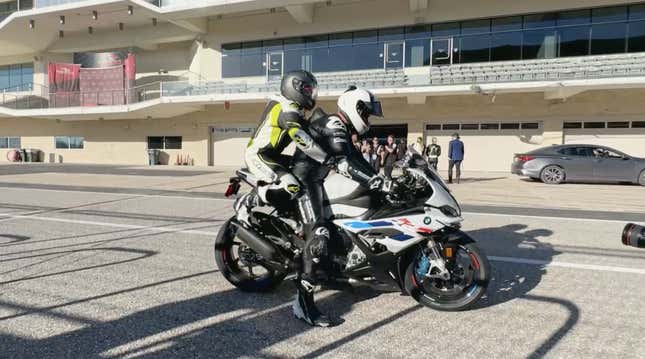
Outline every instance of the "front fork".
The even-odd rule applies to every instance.
[[[446,280],[450,280],[450,272],[447,268],[447,263],[443,256],[439,247],[433,239],[429,239],[426,246],[427,248],[422,250],[422,254],[417,267],[417,274],[422,278],[426,278]],[[443,250],[448,254],[452,255],[452,248],[447,247]]]

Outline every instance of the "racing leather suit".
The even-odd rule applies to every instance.
[[[298,198],[301,194],[301,184],[291,173],[289,169],[291,157],[281,154],[293,140],[299,150],[309,158],[318,163],[324,163],[328,157],[321,147],[317,145],[307,131],[308,126],[305,118],[303,109],[296,103],[289,100],[282,96],[277,96],[269,101],[261,117],[261,123],[248,143],[245,155],[245,161],[249,170],[257,179],[267,184],[257,188],[259,197],[262,201],[277,207],[288,201]]]
[[[342,114],[326,115],[319,108],[312,116],[309,125],[309,132],[313,139],[333,160],[337,172],[359,183],[366,188],[379,189],[383,179],[379,177],[371,165],[364,159],[362,155],[353,145],[351,139],[351,133],[348,123]],[[319,243],[320,240],[329,241],[329,232],[334,227],[328,225],[331,213],[325,213],[325,205],[328,199],[324,190],[323,183],[330,171],[330,167],[320,164],[298,149],[294,155],[293,172],[300,182],[304,184],[310,199],[315,218],[314,225],[314,233],[326,232],[325,238],[314,238],[315,245],[326,248],[327,243]],[[307,250],[311,243],[306,243],[303,255],[303,270],[305,278],[312,277],[317,253]]]

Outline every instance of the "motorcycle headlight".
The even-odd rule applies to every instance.
[[[459,210],[456,209],[451,206],[447,205],[445,205],[439,208],[439,209],[444,215],[452,217],[459,217],[460,215]]]

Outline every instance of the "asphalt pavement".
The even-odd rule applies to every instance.
[[[365,357],[380,358],[494,358],[581,357],[642,358],[645,354],[642,330],[645,319],[645,251],[621,246],[619,235],[625,221],[617,214],[602,217],[588,212],[538,212],[530,208],[466,207],[464,229],[477,239],[491,260],[494,278],[486,295],[474,310],[455,313],[438,312],[418,305],[410,297],[359,287],[344,291],[326,290],[317,294],[322,308],[346,320],[339,328],[310,328],[291,316],[292,287],[288,282],[269,294],[244,294],[228,284],[216,270],[213,254],[214,237],[219,225],[231,215],[231,201],[204,196],[183,196],[162,193],[102,192],[0,187],[0,358],[132,358],[136,357],[201,358],[305,358],[322,357],[345,358]],[[630,219],[645,221],[645,216],[633,212]]]

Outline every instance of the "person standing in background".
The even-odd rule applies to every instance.
[[[406,154],[408,149],[407,147],[407,143],[405,139],[402,139],[398,145],[397,146],[397,157],[396,155],[397,160],[400,160],[404,158]]]
[[[422,155],[424,151],[424,147],[425,147],[423,143],[423,139],[422,137],[418,137],[416,142],[413,145],[413,147],[419,155]]]
[[[379,142],[379,138],[375,137],[372,140],[372,151],[370,164],[372,165],[376,172],[377,173],[379,173],[381,165],[381,157],[383,149]]]
[[[352,143],[358,152],[361,152],[361,143],[358,138],[358,135],[356,134],[352,134],[351,139],[352,139]]]
[[[441,153],[441,148],[437,143],[437,138],[433,137],[431,141],[432,141],[430,145],[425,149],[424,154],[427,158],[428,163],[436,170],[437,170],[438,164],[438,158],[440,157]]]
[[[464,158],[465,151],[463,142],[461,141],[458,133],[454,133],[452,136],[452,139],[449,144],[449,171],[448,175],[449,179],[448,183],[452,183],[453,173],[453,166],[457,167],[456,168],[456,179],[457,183],[460,183],[461,169],[461,164]]]
[[[384,167],[384,173],[387,179],[391,179],[393,170],[394,164],[397,160],[398,151],[398,147],[394,140],[394,136],[390,134],[387,138],[387,142],[383,149],[382,163],[381,163]]]
[[[362,141],[361,152],[363,156],[363,157],[367,163],[371,163],[371,158],[372,150],[371,146],[366,139]]]

